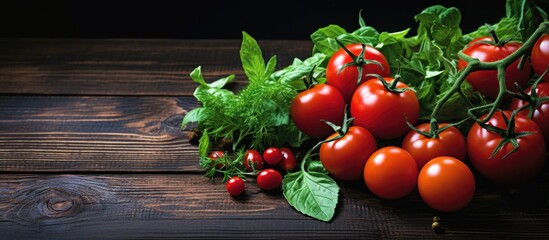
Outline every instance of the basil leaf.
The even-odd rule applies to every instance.
[[[233,81],[235,76],[234,74],[220,79],[213,82],[209,84],[206,82],[202,74],[201,70],[201,66],[197,66],[190,74],[190,76],[193,81],[197,83],[201,86],[204,86],[210,88],[222,88],[227,84]]]
[[[240,57],[244,71],[250,82],[259,81],[264,81],[265,65],[265,61],[263,58],[262,52],[256,40],[243,30],[243,39],[240,51]]]
[[[209,149],[210,149],[210,142],[207,129],[205,129],[202,133],[202,135],[200,139],[199,140],[198,151],[199,149],[199,157],[203,158],[207,157]]]
[[[198,108],[192,109],[191,111],[187,112],[187,113],[182,121],[181,126],[182,130],[186,125],[192,122],[198,122],[205,118],[204,110],[206,109],[200,107]]]

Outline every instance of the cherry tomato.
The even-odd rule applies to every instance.
[[[349,66],[341,69],[344,65],[350,62],[354,62],[353,58],[342,48],[341,48],[331,56],[326,68],[326,76],[327,84],[334,86],[342,93],[346,103],[350,103],[353,94],[359,84],[358,81],[358,70],[357,66]],[[377,74],[386,77],[390,77],[390,70],[388,62],[383,54],[375,48],[365,45],[365,50],[364,59],[376,61],[383,67],[383,69],[373,63],[362,65],[362,82],[370,78],[367,74]],[[346,46],[347,49],[357,57],[363,49],[361,44],[351,44]]]
[[[473,40],[468,44],[463,51],[463,53],[473,58],[477,58],[482,62],[494,62],[502,59],[510,55],[523,45],[522,43],[516,42],[508,42],[502,46],[489,44],[481,41],[492,41],[492,37],[481,37]],[[495,99],[499,92],[499,88],[497,74],[497,70],[478,70],[473,72],[472,72],[466,77],[466,81],[472,85],[473,89],[483,94],[488,98]],[[519,69],[518,66],[520,59],[518,59],[507,67],[505,72],[506,80],[506,88],[513,92],[516,88],[513,82],[517,82],[522,87],[526,86],[531,76],[531,69],[529,61],[525,61],[523,69]],[[458,62],[458,70],[462,70],[467,66],[467,62],[460,58]]]
[[[415,92],[411,90],[407,90],[401,93],[394,93],[386,89],[379,79],[375,78],[362,83],[357,89],[353,96],[350,108],[351,115],[354,119],[354,125],[363,127],[372,133],[376,139],[383,140],[393,139],[401,136],[407,133],[410,129],[406,122],[407,119],[411,124],[415,124],[419,116],[419,103]],[[401,89],[409,87],[405,83],[398,81],[395,88]],[[393,82],[394,78],[384,78],[389,83]]]
[[[390,146],[381,148],[372,154],[367,161],[363,169],[363,175],[366,186],[374,195],[384,199],[399,199],[409,194],[415,189],[417,181],[418,173],[417,165],[413,157],[405,150],[401,148],[393,146]]]
[[[439,133],[437,138],[433,138],[425,136],[411,129],[402,141],[402,148],[409,152],[414,158],[417,163],[418,169],[421,169],[427,162],[436,157],[443,156],[450,156],[464,161],[466,154],[466,143],[463,134],[455,127],[450,127]],[[426,132],[430,131],[430,123],[423,123],[415,127],[419,130]],[[443,128],[449,124],[444,123],[439,124],[439,128]]]
[[[291,150],[287,148],[283,147],[279,149],[281,152],[283,157],[282,160],[278,163],[279,167],[287,171],[292,171],[296,166],[296,157],[292,150]]]
[[[262,170],[257,177],[257,183],[260,188],[264,190],[272,190],[276,189],[280,187],[282,183],[282,176],[278,171],[269,168],[269,169]]]
[[[441,156],[433,159],[426,163],[419,173],[417,185],[419,194],[425,203],[434,209],[445,212],[452,212],[460,210],[467,206],[473,198],[476,189],[474,176],[471,170],[459,159],[447,156]]]
[[[272,166],[276,165],[281,161],[283,157],[282,153],[279,148],[273,147],[268,147],[263,153],[263,160],[268,164],[272,165]]]
[[[252,162],[254,165],[256,170],[264,169],[263,168],[263,159],[260,153],[256,150],[251,149],[246,151],[244,157],[244,161],[243,163],[247,171],[253,171],[251,164]]]
[[[536,108],[532,116],[532,120],[537,124],[541,131],[545,141],[546,149],[549,149],[549,101],[544,101]],[[535,90],[538,97],[549,97],[549,82],[542,82],[537,85]],[[529,102],[514,98],[510,106],[510,110],[515,110],[520,108],[528,104]],[[527,108],[520,112],[521,115],[528,116],[530,110]],[[531,93],[531,86],[525,92],[529,94]]]
[[[241,178],[237,176],[233,176],[228,180],[226,184],[226,188],[230,195],[232,196],[236,196],[240,195],[244,192],[245,188],[245,183],[242,178]]]
[[[327,120],[337,125],[341,125],[343,121],[345,108],[345,102],[341,94],[335,87],[325,84],[318,84],[298,94],[297,94],[291,104],[291,117],[297,128],[307,135],[314,138],[325,138],[333,133],[333,129],[321,120]]]
[[[535,73],[539,76],[549,67],[549,34],[544,34],[535,42],[531,52],[531,57],[532,67]],[[549,73],[543,76],[543,81],[549,82]]]
[[[207,156],[211,159],[215,161],[220,158],[225,156],[225,153],[222,151],[213,151]],[[221,169],[223,166],[223,164],[219,163],[218,163],[215,165],[216,169]]]
[[[503,139],[501,135],[485,129],[476,123],[470,128],[467,139],[467,148],[468,156],[472,164],[482,175],[496,183],[505,184],[513,184],[526,182],[534,177],[543,168],[545,160],[545,145],[543,137],[537,124],[532,120],[519,114],[515,119],[515,128],[513,129],[515,133],[531,132],[532,134],[516,138],[519,147],[516,151],[512,153],[514,146],[509,142],[504,145],[493,157],[490,156]],[[503,129],[508,129],[502,114],[509,118],[511,114],[508,110],[503,112],[496,112],[486,124]],[[504,158],[508,153],[509,155]]]
[[[377,150],[377,142],[371,133],[362,127],[356,126],[351,126],[346,134],[342,138],[324,143],[321,145],[319,153],[320,161],[329,173],[336,178],[347,181],[360,179],[366,162],[371,154]],[[339,133],[335,133],[327,138],[328,140],[339,135]]]

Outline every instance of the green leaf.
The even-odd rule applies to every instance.
[[[306,215],[316,219],[328,222],[333,218],[338,201],[339,187],[335,181],[323,172],[319,172],[313,171],[307,172],[303,170],[291,173],[290,173],[285,176],[283,180],[283,193],[288,202],[292,206],[298,211]],[[316,170],[317,166],[313,166],[310,170]]]
[[[200,108],[197,108],[190,110],[192,111],[187,112],[187,113],[182,121],[181,126],[181,128],[185,128],[186,125],[192,122],[198,122],[205,118],[204,110],[206,109],[198,107]]]
[[[243,39],[240,51],[240,57],[244,71],[250,82],[260,81],[264,80],[265,66],[265,61],[263,57],[262,52],[256,40],[243,30]]]
[[[215,81],[212,83],[208,84],[205,80],[202,74],[201,70],[201,66],[199,66],[193,70],[190,74],[191,78],[192,79],[201,86],[204,86],[210,88],[215,88],[219,89],[224,87],[227,84],[233,81],[235,76],[234,74],[220,79]]]
[[[311,39],[314,45],[313,48],[313,53],[323,53],[326,55],[330,56],[339,49],[339,45],[337,43],[334,39],[339,36],[343,34],[347,33],[345,29],[337,25],[332,25],[325,27],[321,28],[310,35]]]
[[[277,64],[277,60],[276,56],[272,56],[269,60],[265,69],[263,75],[262,79],[267,79],[271,76],[270,75],[274,73]]]
[[[327,170],[325,168],[320,161],[311,161],[307,167],[307,171],[312,172],[316,172],[328,175],[329,174]]]
[[[207,130],[204,130],[200,139],[199,140],[199,144],[198,148],[199,152],[199,157],[203,158],[207,157],[209,149],[210,149],[210,142]]]

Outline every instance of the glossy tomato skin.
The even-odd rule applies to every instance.
[[[280,187],[282,183],[282,175],[277,171],[273,169],[267,168],[269,169],[262,170],[257,177],[257,183],[260,188],[264,190],[272,190],[276,189]]]
[[[450,156],[459,159],[463,161],[466,156],[466,143],[463,134],[455,127],[450,127],[439,133],[437,138],[431,138],[423,135],[411,129],[402,141],[402,148],[409,152],[414,158],[420,170],[427,162],[436,157],[443,156]],[[430,132],[430,123],[423,123],[415,126],[418,130],[425,132]],[[443,128],[449,124],[444,123],[439,124],[439,128]]]
[[[367,161],[363,169],[363,175],[366,186],[374,195],[384,199],[396,199],[403,198],[414,190],[417,184],[418,170],[416,162],[410,154],[405,150],[401,148],[393,146],[390,146],[381,148],[372,154]]]
[[[433,159],[426,163],[419,173],[417,186],[419,194],[425,203],[434,209],[445,212],[454,212],[465,208],[471,201],[475,193],[476,188],[474,175],[467,165],[460,160],[449,156],[441,156]]]
[[[244,157],[243,164],[246,170],[250,172],[253,171],[252,165],[250,164],[254,164],[256,170],[260,170],[263,169],[263,159],[261,154],[256,150],[251,149],[246,151]]]
[[[245,183],[242,178],[241,178],[237,176],[232,176],[226,183],[226,189],[231,196],[238,196],[244,193],[245,189]]]
[[[502,140],[502,138],[499,134],[486,130],[476,123],[470,128],[467,138],[467,148],[468,156],[473,166],[484,176],[495,183],[502,184],[517,184],[527,182],[537,175],[544,166],[545,156],[545,145],[544,140],[539,128],[533,120],[521,115],[517,115],[515,119],[515,132],[532,132],[534,133],[517,139],[519,147],[515,152],[502,159],[508,153],[513,150],[513,145],[509,142],[503,147],[492,157],[490,157],[493,151]],[[486,124],[504,129],[507,128],[500,111],[494,114]],[[508,111],[504,111],[505,116],[510,117],[511,113]],[[481,119],[485,118],[484,115]]]
[[[408,90],[402,93],[394,93],[387,90],[379,79],[370,79],[359,86],[354,94],[351,102],[350,111],[351,115],[354,119],[354,125],[363,127],[372,133],[376,139],[383,140],[387,140],[396,138],[405,135],[410,129],[406,122],[407,119],[411,124],[415,124],[419,116],[419,102],[414,91]],[[397,88],[407,88],[408,86],[400,81],[396,84]],[[391,83],[395,78],[384,78],[387,82]]]
[[[535,43],[532,49],[531,56],[532,67],[535,73],[539,76],[548,68],[549,62],[549,34],[547,33],[541,36]],[[543,81],[549,82],[549,73],[543,77]]]
[[[342,93],[346,103],[350,103],[352,96],[358,85],[358,70],[357,66],[349,66],[340,71],[340,70],[346,63],[353,62],[353,60],[343,48],[341,48],[333,54],[328,62],[326,70],[326,76],[327,84],[334,86]],[[383,77],[390,77],[390,70],[388,62],[384,55],[380,51],[375,48],[365,45],[366,52],[363,57],[367,60],[373,60],[379,62],[383,68],[383,69],[375,64],[369,64],[363,65],[362,76],[362,82],[372,77],[365,76],[368,74],[377,74]],[[350,44],[345,47],[356,56],[358,56],[362,50],[362,44]]]
[[[225,156],[225,153],[222,151],[216,150],[218,151],[213,151],[207,156],[211,159],[215,161],[220,158]],[[216,169],[221,169],[223,166],[224,165],[220,163],[216,163],[218,164],[215,164]]]
[[[364,166],[370,155],[377,150],[377,142],[371,133],[362,127],[352,126],[346,134],[342,138],[332,141],[324,143],[321,145],[319,154],[321,163],[331,175],[338,179],[348,181],[361,179]],[[338,132],[327,138],[328,139],[338,136]]]
[[[546,149],[549,149],[549,101],[545,101],[538,106],[534,112],[532,116],[532,120],[537,124],[541,131],[545,141]],[[536,88],[536,94],[540,97],[549,97],[549,82],[539,82]],[[515,110],[520,108],[528,104],[528,102],[515,98],[514,98],[510,106],[510,110]],[[524,116],[529,116],[529,110],[528,108],[521,111],[520,114]],[[530,94],[531,90],[531,86],[524,92]]]
[[[510,55],[523,45],[522,43],[516,42],[510,42],[502,46],[497,46],[482,42],[479,41],[484,40],[492,40],[492,37],[481,37],[472,40],[469,44],[463,51],[463,53],[473,58],[477,58],[482,62],[494,62],[502,59]],[[481,93],[491,100],[496,99],[499,92],[499,88],[497,74],[497,70],[478,70],[470,73],[466,78],[467,82],[477,91]],[[506,78],[506,88],[511,91],[517,90],[513,82],[517,82],[522,87],[526,86],[531,76],[531,67],[529,61],[525,61],[523,69],[518,69],[519,58],[507,67],[505,72]],[[458,70],[462,70],[467,66],[467,62],[460,58],[458,62]]]
[[[263,153],[263,160],[268,164],[273,166],[278,164],[282,159],[283,157],[282,153],[279,148],[273,147],[268,147]]]
[[[339,126],[343,123],[345,107],[345,102],[340,92],[333,86],[325,84],[317,84],[311,88],[297,94],[291,104],[291,117],[297,128],[310,137],[322,139],[332,134],[334,131],[331,127],[321,120],[327,120]]]
[[[297,163],[296,162],[296,157],[292,150],[289,149],[285,147],[281,147],[280,150],[282,154],[283,157],[281,161],[278,163],[279,167],[289,172],[295,169]]]

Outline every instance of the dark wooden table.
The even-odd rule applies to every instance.
[[[180,126],[183,114],[200,104],[191,96],[196,85],[189,77],[189,72],[200,64],[208,82],[235,72],[238,86],[245,80],[239,58],[240,40],[114,39],[0,39],[0,239],[140,239],[163,238],[246,238],[259,239],[292,238],[322,239],[389,238],[451,239],[524,238],[549,239],[549,171],[547,167],[531,184],[511,188],[492,184],[477,176],[478,187],[475,197],[468,207],[456,213],[439,213],[426,206],[415,191],[406,198],[395,201],[383,201],[368,192],[363,183],[341,183],[340,201],[333,221],[325,223],[300,214],[289,205],[280,193],[266,194],[250,183],[244,198],[235,200],[228,195],[223,185],[210,182],[199,167],[197,146],[190,144]],[[307,41],[276,41],[258,40],[266,56],[278,55],[279,67],[288,65],[295,56],[302,59],[310,55],[312,44]],[[443,232],[432,231],[431,222],[434,215],[440,216]]]

